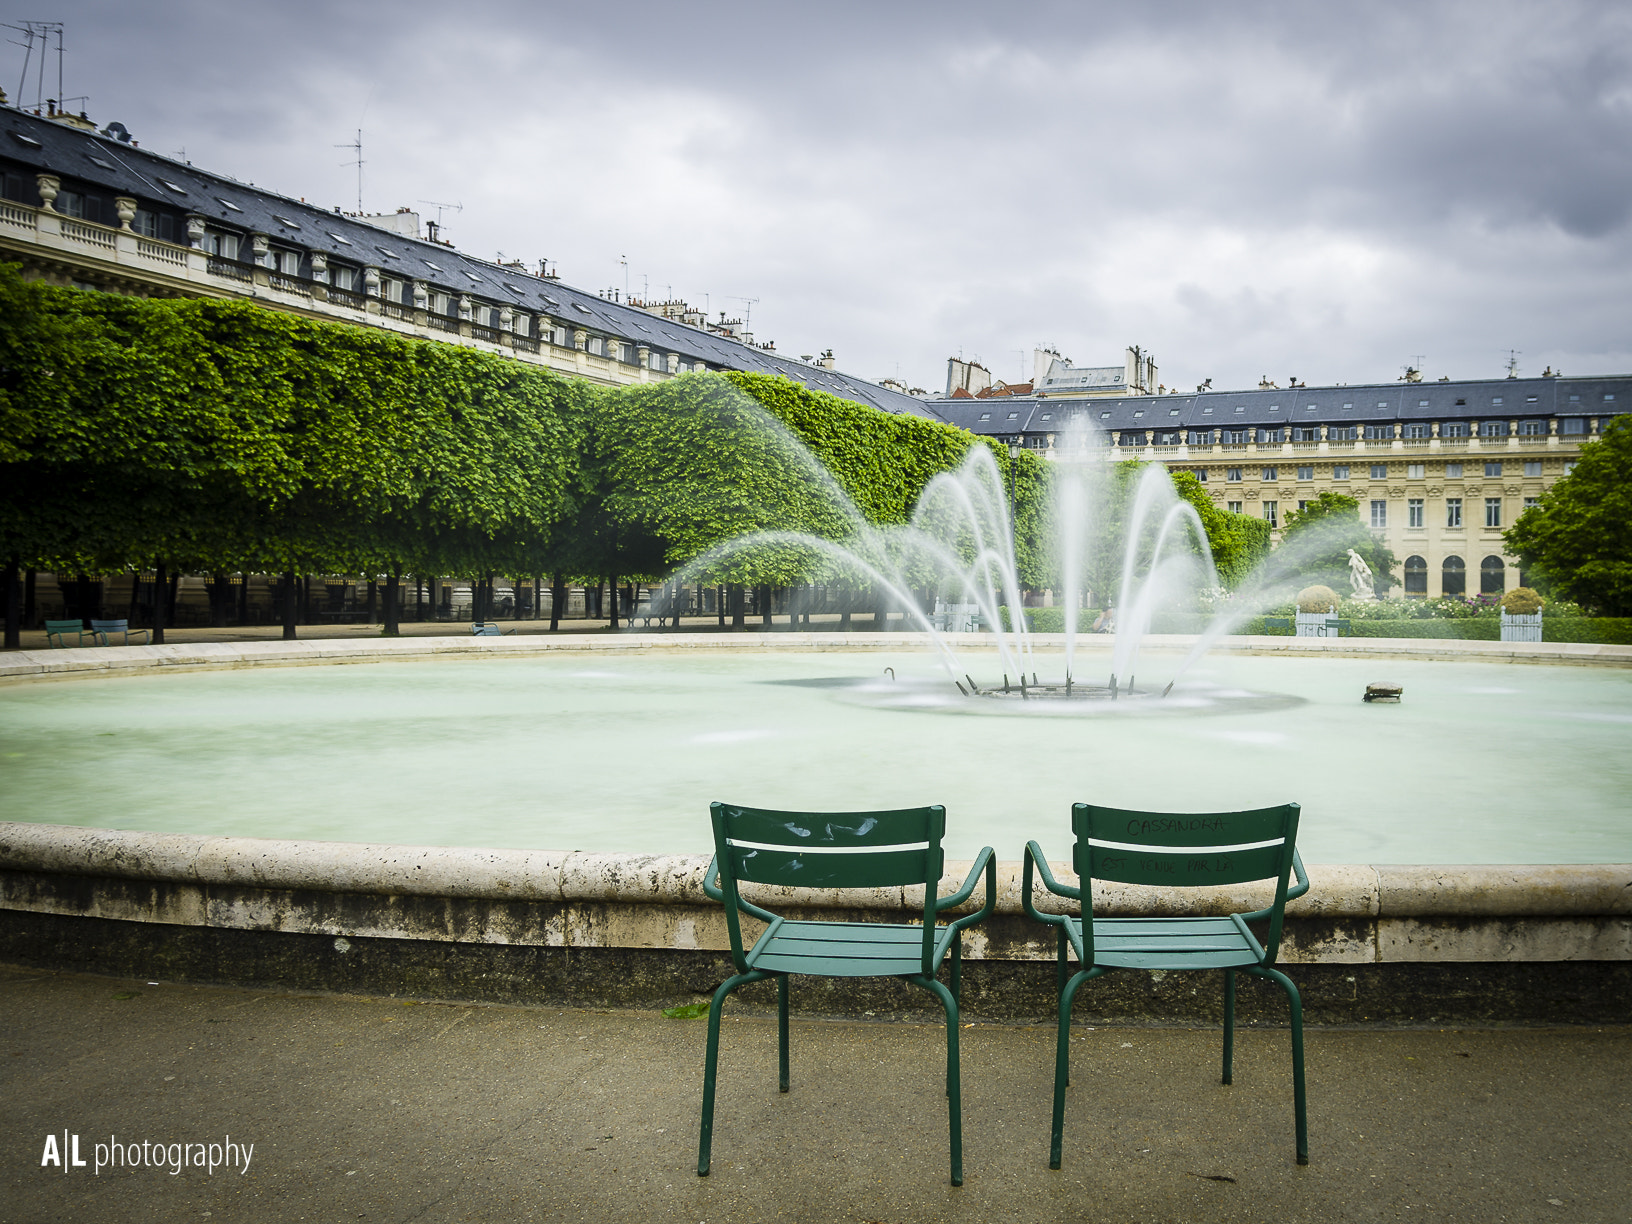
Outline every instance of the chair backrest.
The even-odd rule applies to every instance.
[[[472,633],[476,636],[497,636],[501,635],[500,627],[495,623],[474,622],[472,626]]]
[[[129,628],[128,619],[113,619],[107,620],[91,619],[90,624],[92,632],[107,633],[128,633]]]
[[[1276,956],[1293,862],[1300,807],[1295,803],[1247,811],[1208,813],[1154,813],[1075,803],[1072,810],[1072,826],[1076,839],[1072,863],[1082,882],[1085,938],[1091,935],[1092,879],[1161,887],[1209,887],[1275,879],[1275,900],[1264,914],[1272,924],[1265,948],[1271,961]]]
[[[924,885],[924,971],[928,973],[934,946],[935,889],[944,869],[945,808],[939,805],[886,811],[826,813],[777,811],[714,803],[710,806],[716,853],[734,958],[741,972],[746,968],[738,915],[744,909],[758,917],[775,917],[739,898],[739,882],[806,888],[854,888]]]
[[[84,631],[84,622],[80,619],[53,620],[47,619],[44,623],[47,631],[53,633]]]

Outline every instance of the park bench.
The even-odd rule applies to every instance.
[[[1290,633],[1294,627],[1294,623],[1291,618],[1279,617],[1265,617],[1263,624],[1266,631],[1284,630]]]
[[[504,629],[494,622],[472,622],[472,636],[498,636],[515,633],[515,629]]]
[[[73,635],[75,639],[73,644],[77,646],[82,645],[86,637],[91,638],[92,644],[97,644],[97,633],[85,628],[81,619],[53,620],[44,621],[48,647],[61,648],[68,646],[66,639],[68,635]]]
[[[91,619],[90,624],[92,633],[98,636],[101,645],[110,645],[112,636],[118,635],[122,637],[121,645],[130,645],[132,633],[140,634],[142,638],[141,644],[148,644],[152,637],[147,629],[131,629],[128,619]]]

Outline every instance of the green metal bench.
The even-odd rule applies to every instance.
[[[515,628],[503,629],[495,622],[472,622],[472,636],[500,636],[515,633]]]
[[[97,635],[84,627],[84,622],[78,618],[64,620],[48,620],[44,622],[48,646],[55,648],[63,648],[68,645],[66,638],[71,634],[75,639],[74,646],[82,645],[88,636],[93,644],[97,644]]]
[[[1294,622],[1292,618],[1278,617],[1265,617],[1263,623],[1266,632],[1272,630],[1285,630],[1292,633],[1294,627]]]
[[[1057,927],[1058,1024],[1050,1167],[1061,1167],[1065,1092],[1069,1084],[1069,1038],[1071,1005],[1080,985],[1120,967],[1164,972],[1217,969],[1224,971],[1223,1084],[1232,1083],[1236,973],[1243,972],[1270,980],[1286,993],[1290,1006],[1297,1164],[1308,1164],[1301,1002],[1296,986],[1274,967],[1282,934],[1285,903],[1308,892],[1309,883],[1295,844],[1300,807],[1296,804],[1239,812],[1192,814],[1147,813],[1077,803],[1072,808],[1073,866],[1081,880],[1080,888],[1057,883],[1037,842],[1028,842],[1023,870],[1023,899],[1026,912],[1033,920]],[[1266,909],[1211,917],[1104,918],[1093,915],[1092,880],[1162,887],[1214,887],[1274,879],[1274,899]],[[1080,901],[1078,915],[1042,914],[1033,904],[1034,870],[1050,893]],[[1267,934],[1262,944],[1247,924],[1267,921]],[[1067,978],[1068,952],[1076,955],[1080,970]]]
[[[99,638],[102,645],[109,645],[112,635],[122,635],[122,645],[130,645],[131,634],[141,634],[141,644],[148,644],[151,639],[149,631],[145,629],[130,629],[128,619],[114,619],[104,620],[92,619],[90,623],[92,632]]]
[[[996,863],[991,847],[983,848],[962,886],[951,896],[937,899],[936,888],[944,867],[945,809],[939,805],[905,810],[847,813],[798,813],[738,807],[715,802],[711,808],[716,853],[703,882],[708,896],[724,903],[735,973],[716,990],[710,1008],[697,1175],[709,1174],[721,1011],[727,996],[743,985],[775,977],[778,989],[780,1092],[789,1092],[788,988],[790,975],[898,978],[933,993],[945,1010],[947,1039],[946,1096],[948,1101],[952,1185],[962,1185],[961,1089],[959,1076],[958,1021],[962,931],[990,915],[996,898]],[[740,897],[739,884],[835,889],[924,886],[922,923],[896,924],[788,920]],[[967,901],[984,871],[985,899],[981,910],[940,926],[936,916]],[[745,950],[740,926],[743,913],[769,924],[752,948]],[[935,977],[950,953],[950,988]]]

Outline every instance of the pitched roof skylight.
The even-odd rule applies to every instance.
[[[165,188],[174,193],[186,197],[188,193],[186,189],[166,179],[160,178],[158,180]],[[300,228],[296,226],[293,228]]]
[[[217,202],[229,210],[235,212],[243,212],[242,208],[231,201],[224,198],[217,197]]]
[[[30,148],[39,149],[43,148],[43,144],[38,140],[32,137],[16,131],[11,131],[10,134],[15,141]]]
[[[340,244],[348,246],[352,245],[350,240],[334,232],[327,232],[329,237]]]
[[[302,228],[297,222],[274,213],[272,218],[284,227],[298,231]]]

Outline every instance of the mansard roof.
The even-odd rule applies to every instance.
[[[720,369],[781,375],[812,388],[890,412],[935,417],[921,400],[855,377],[788,358],[631,307],[522,270],[483,261],[438,242],[403,236],[350,216],[213,173],[100,133],[84,131],[13,107],[0,107],[0,159],[38,173],[54,174],[179,214],[199,214],[209,223],[246,234],[266,234],[273,242],[323,254],[332,261],[379,268],[384,275],[426,281],[444,290],[551,317],[568,326],[608,335]]]

